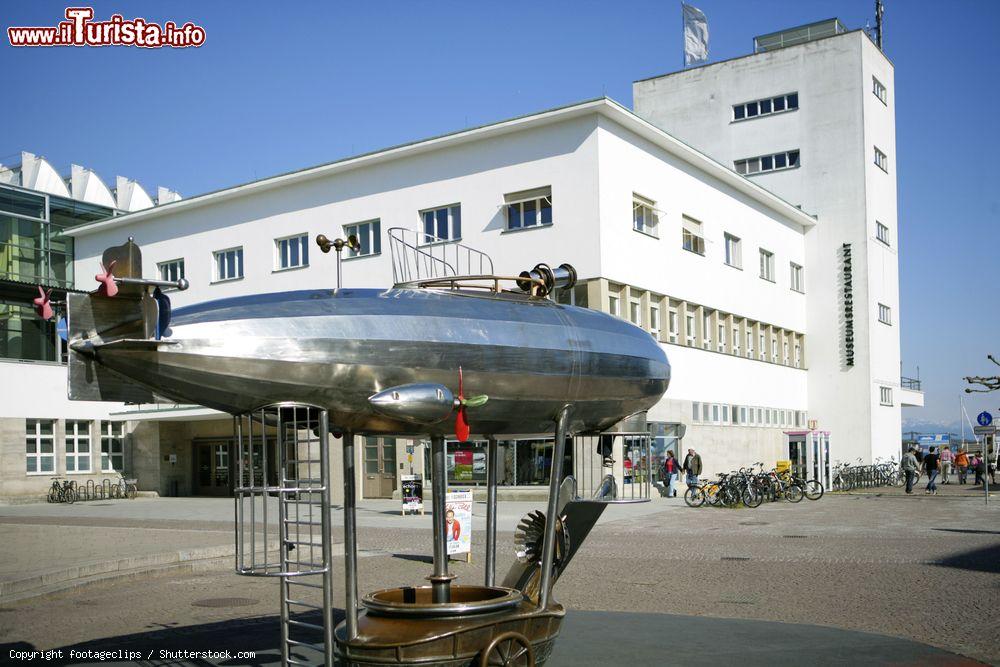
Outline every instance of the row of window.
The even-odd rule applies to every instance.
[[[625,317],[632,323],[647,330],[658,340],[773,363],[800,368],[804,365],[803,352],[804,338],[802,334],[710,308],[645,292],[649,302],[648,311],[644,312],[642,291],[626,286],[609,285],[608,312],[614,316]],[[662,329],[661,308],[665,308],[667,313],[666,330]],[[571,293],[565,302],[570,302],[573,297]]]
[[[25,430],[26,471],[29,474],[56,474],[56,448],[55,419],[26,419]],[[66,420],[64,438],[65,474],[81,474],[94,472],[92,463],[93,449],[91,444],[95,436],[92,432],[94,422],[83,420]],[[124,422],[100,421],[100,472],[120,472],[124,470]]]
[[[692,402],[692,421],[696,423],[722,425],[786,428],[805,428],[807,423],[805,411],[752,406],[697,402]]]
[[[508,194],[503,197],[507,231],[511,231],[551,225],[553,221],[551,186]],[[424,234],[423,243],[460,240],[462,236],[461,203],[418,211]],[[309,235],[304,233],[274,239],[274,272],[309,266]],[[356,235],[360,244],[357,249],[349,249],[348,257],[377,255],[381,253],[381,226],[379,218],[343,225],[344,236]],[[222,282],[244,278],[244,250],[241,246],[213,251],[213,282]],[[183,257],[156,264],[162,280],[175,281],[185,277],[185,263]]]
[[[733,120],[735,121],[774,114],[798,109],[799,105],[797,92],[733,105]]]
[[[734,167],[737,173],[744,175],[795,168],[800,166],[800,153],[798,149],[785,151],[738,160],[734,161]]]

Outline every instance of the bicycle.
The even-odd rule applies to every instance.
[[[47,501],[51,503],[57,502],[71,504],[77,499],[76,486],[76,481],[65,480],[60,484],[61,477],[55,476],[51,478],[53,482],[49,490],[47,497]]]
[[[124,499],[135,499],[137,495],[137,479],[126,479],[121,471],[118,471],[119,477],[116,484],[111,485],[112,497]]]

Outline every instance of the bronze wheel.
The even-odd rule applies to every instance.
[[[535,663],[533,649],[527,638],[516,632],[508,632],[495,637],[482,653],[479,663],[480,667],[534,667]]]

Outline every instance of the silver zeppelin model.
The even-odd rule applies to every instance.
[[[470,410],[469,421],[476,436],[493,436],[549,432],[555,415],[567,403],[575,406],[568,429],[574,433],[597,432],[655,404],[667,389],[671,372],[665,353],[648,333],[616,317],[593,310],[556,303],[540,294],[557,285],[564,271],[541,266],[535,277],[526,271],[518,280],[521,290],[483,289],[466,281],[432,279],[386,289],[309,290],[236,297],[185,307],[171,312],[166,297],[146,284],[112,298],[97,294],[69,296],[70,398],[151,402],[157,397],[173,402],[196,404],[238,415],[277,402],[298,402],[328,409],[331,427],[364,433],[447,435],[455,433],[451,419],[456,396],[434,391],[438,386],[456,392],[461,368],[466,393],[488,395],[488,401]]]

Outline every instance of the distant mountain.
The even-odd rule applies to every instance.
[[[950,421],[932,421],[917,419],[904,419],[902,423],[902,433],[908,436],[911,431],[920,434],[950,433],[960,435],[962,432],[962,424],[956,420]],[[966,424],[965,429],[967,437],[971,437],[971,428]]]

